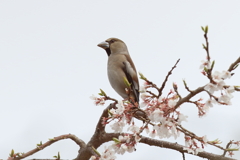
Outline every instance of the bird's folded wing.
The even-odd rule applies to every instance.
[[[131,85],[131,89],[134,96],[136,102],[139,102],[139,88],[138,83],[137,74],[135,70],[135,68],[136,67],[132,66],[131,65],[128,61],[124,61],[123,63],[124,67],[123,70],[125,73],[126,77],[128,81]]]

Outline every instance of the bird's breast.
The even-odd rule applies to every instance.
[[[123,68],[122,70],[124,63],[123,65],[124,58],[122,61],[120,56],[109,56],[108,63],[108,78],[111,85],[114,90],[120,95],[124,98],[128,98],[127,97],[125,90],[126,87],[124,81],[124,77],[126,77],[125,72],[124,74]]]

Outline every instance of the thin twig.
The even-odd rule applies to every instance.
[[[234,70],[237,64],[238,65],[240,62],[240,56],[235,62],[231,64],[228,70],[230,72]]]
[[[170,70],[165,78],[164,82],[162,84],[161,88],[159,89],[159,93],[157,97],[158,99],[162,94],[162,92],[164,88],[169,76],[171,75],[174,68],[176,68],[177,65],[180,60],[181,59],[178,59],[174,66],[173,66],[171,70]]]

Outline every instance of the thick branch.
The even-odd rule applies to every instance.
[[[174,108],[175,111],[179,106],[185,102],[188,102],[192,97],[201,92],[204,91],[204,87],[206,86],[201,86],[203,87],[200,87],[195,90],[191,91],[188,95],[183,98],[179,100]]]
[[[148,145],[153,146],[164,148],[172,149],[178,151],[182,153],[186,153],[189,154],[186,150],[182,149],[185,147],[181,145],[178,145],[180,144],[165,141],[159,140],[154,139],[142,136],[140,143],[143,143]],[[223,155],[219,155],[207,152],[203,151],[205,152],[200,152],[195,156],[203,157],[201,158],[206,158],[212,160],[237,160],[232,158],[226,157],[221,156]],[[114,138],[118,138],[121,133],[110,133],[106,133],[105,138],[104,136],[104,141],[106,142],[110,141]],[[122,134],[126,134],[124,133],[122,133]]]
[[[185,147],[176,143],[173,143],[165,141],[153,139],[146,137],[142,137],[140,141],[140,143],[142,143],[152,146],[156,146],[158,147],[171,149],[176,150],[182,153],[186,153],[190,154],[185,150],[183,150],[183,147]],[[205,152],[200,152],[196,155],[203,158],[206,158],[212,160],[235,160],[237,159],[233,159],[228,157],[222,157],[224,156],[214,154],[207,152],[203,151]]]
[[[102,124],[102,121],[103,117],[107,118],[108,116],[108,110],[111,110],[109,109],[114,108],[116,103],[112,103],[114,104],[110,104],[107,108],[105,108],[101,116],[100,117],[96,127],[95,132],[91,139],[87,144],[86,147],[80,148],[79,153],[76,159],[74,160],[89,160],[89,159],[92,155],[96,155],[92,147],[94,147],[96,149],[101,145],[106,142],[112,140],[112,138],[109,138],[106,133],[105,130],[105,125]]]

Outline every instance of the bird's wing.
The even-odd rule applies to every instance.
[[[134,65],[130,65],[134,63],[131,62],[130,56],[129,59],[127,55],[126,57],[127,61],[124,61],[123,64],[124,65],[123,70],[125,73],[127,79],[130,84],[131,84],[131,88],[136,102],[139,102],[139,86],[136,70]]]

